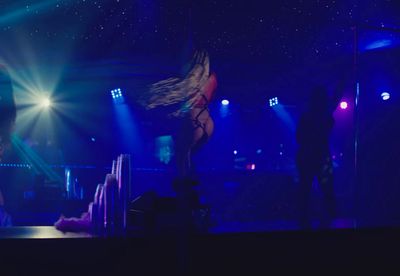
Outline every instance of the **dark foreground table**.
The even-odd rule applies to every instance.
[[[318,232],[304,232],[298,231],[259,233],[185,235],[181,233],[171,233],[167,235],[151,235],[105,238],[96,237],[83,233],[61,233],[50,227],[17,227],[0,229],[0,275],[155,275],[238,275],[277,275],[295,271],[298,276],[305,272],[317,272],[321,275],[334,272],[346,275],[351,271],[360,273],[366,271],[386,275],[390,271],[400,272],[400,229],[341,230]]]

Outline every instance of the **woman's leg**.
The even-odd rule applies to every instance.
[[[198,152],[208,141],[213,132],[214,128],[214,123],[211,117],[209,117],[202,125],[202,127],[200,127],[195,131],[194,135],[193,144],[191,149],[191,153],[194,154]]]
[[[310,205],[311,193],[313,178],[313,173],[312,171],[308,169],[303,167],[303,168],[299,169],[299,205],[300,223],[302,228],[310,228],[311,226]]]
[[[176,160],[178,175],[181,179],[187,176],[189,172],[190,164],[191,149],[193,142],[193,129],[192,124],[190,118],[183,118],[181,126],[178,135],[176,136],[175,147],[175,152]]]
[[[207,143],[213,132],[214,128],[214,123],[211,117],[207,108],[204,108],[200,109],[194,109],[192,112],[193,124],[194,130],[193,134],[192,153],[194,153],[198,151],[205,143]]]
[[[181,177],[185,177],[191,174],[192,166],[192,155],[198,151],[208,140],[212,133],[213,133],[214,125],[213,121],[207,109],[194,108],[191,113],[191,118],[184,118],[181,129],[176,142],[176,155],[178,171]]]
[[[323,227],[329,227],[332,221],[336,215],[336,202],[334,188],[333,167],[331,157],[327,156],[324,161],[318,176],[318,180],[320,184],[324,199],[324,204],[326,215],[323,219],[322,224]]]
[[[309,158],[305,152],[298,154],[296,162],[299,175],[299,187],[298,198],[299,216],[300,224],[301,228],[309,229],[312,225],[311,224],[310,205],[312,186],[313,180],[315,175],[315,171],[314,167],[315,167],[313,158]]]

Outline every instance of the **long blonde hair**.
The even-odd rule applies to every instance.
[[[209,65],[210,67],[208,53],[204,51],[197,51],[194,56],[191,62],[191,68],[185,78],[170,78],[158,82],[151,85],[146,98],[141,103],[148,109],[153,109],[162,106],[169,106],[175,104],[180,104],[180,107],[175,111],[170,113],[169,116],[178,117],[183,116],[189,112],[201,95],[202,90],[207,82],[210,72]]]

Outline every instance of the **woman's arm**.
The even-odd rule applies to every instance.
[[[218,84],[217,82],[217,78],[215,73],[213,72],[210,76],[207,83],[206,84],[203,90],[203,94],[207,99],[208,103],[209,102],[212,100],[213,96]]]

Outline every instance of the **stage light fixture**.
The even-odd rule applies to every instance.
[[[119,88],[118,88],[111,90],[111,95],[115,104],[120,104],[124,103],[124,98],[122,92],[123,91]]]
[[[122,92],[120,88],[116,88],[118,89],[111,90],[111,94],[113,99],[121,98],[122,96]]]
[[[348,103],[345,101],[343,101],[340,103],[340,107],[342,110],[346,110],[348,107]]]
[[[225,106],[229,105],[229,100],[228,100],[225,99],[221,101],[221,104]]]
[[[271,107],[275,106],[279,104],[278,97],[274,97],[274,98],[269,99],[269,106]]]
[[[236,151],[235,149],[233,152],[234,155],[237,155],[238,153],[237,149]]]
[[[386,101],[390,99],[390,93],[388,92],[382,92],[381,94],[382,100]]]

